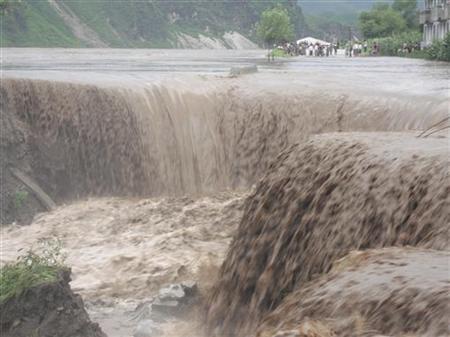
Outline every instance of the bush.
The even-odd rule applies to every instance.
[[[371,40],[369,42],[369,47],[374,43],[372,42],[377,42],[380,47],[380,55],[389,56],[403,56],[404,54],[402,50],[405,43],[408,45],[419,46],[422,39],[422,36],[420,32],[410,31],[382,38]],[[415,49],[418,50],[417,46]]]
[[[19,294],[26,289],[43,283],[55,281],[59,271],[64,268],[65,255],[61,251],[61,244],[59,240],[55,239],[45,239],[39,241],[39,248],[37,253],[31,249],[21,256],[13,263],[7,264],[2,267],[0,273],[0,303]]]
[[[21,209],[28,196],[28,192],[25,190],[16,190],[15,194],[14,195],[14,205],[16,210],[17,210]]]
[[[438,41],[434,41],[433,44],[426,49],[426,54],[428,59],[435,60],[445,61],[450,62],[450,33],[448,33],[443,40]]]
[[[450,62],[450,33],[448,33],[444,39],[434,41],[432,45],[423,50],[416,48],[413,52],[404,54],[403,49],[404,43],[415,46],[419,45],[422,39],[421,33],[413,31],[394,35],[389,37],[370,40],[368,42],[370,47],[376,41],[380,47],[380,55],[389,56],[404,56],[416,58],[423,58],[431,60],[437,60]]]
[[[276,48],[272,51],[272,56],[275,57],[288,57],[290,56],[285,50]]]

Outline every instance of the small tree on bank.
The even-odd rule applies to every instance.
[[[257,25],[257,33],[261,40],[263,40],[266,45],[268,49],[268,56],[270,62],[270,50],[273,45],[290,40],[293,36],[293,27],[290,21],[290,18],[287,10],[281,7],[274,7],[274,8],[266,10],[262,13],[259,23]]]

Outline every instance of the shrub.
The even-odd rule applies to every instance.
[[[15,262],[4,265],[0,271],[0,303],[19,294],[26,289],[43,283],[55,281],[59,271],[64,268],[65,255],[61,251],[61,244],[59,240],[55,239],[44,239],[37,242],[39,243],[38,253],[32,249],[28,250],[24,255],[19,256]]]
[[[28,196],[28,192],[25,190],[16,190],[15,194],[14,195],[14,205],[16,210],[19,210],[23,205]]]
[[[411,53],[404,54],[403,50],[403,46],[405,43],[414,46],[419,45],[422,39],[421,33],[413,31],[395,35],[388,37],[370,40],[368,42],[370,47],[375,41],[380,45],[380,55],[389,56],[406,56],[416,58],[423,58],[433,60],[437,60],[450,62],[450,33],[447,34],[443,40],[435,40],[432,45],[423,50],[418,50],[417,48]]]
[[[288,57],[290,56],[285,50],[281,49],[275,48],[272,52],[273,57]]]
[[[414,31],[411,31],[397,34],[387,37],[371,40],[369,42],[369,47],[374,43],[372,42],[377,42],[380,47],[380,54],[386,56],[402,56],[403,54],[402,50],[405,43],[409,45],[416,46],[420,45],[422,38],[421,33]]]
[[[427,58],[434,60],[438,60],[450,62],[450,33],[448,33],[443,40],[435,41],[434,40],[433,44],[426,49]]]

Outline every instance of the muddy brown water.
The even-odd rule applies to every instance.
[[[366,242],[373,240],[375,247],[403,244],[421,245],[428,248],[448,249],[443,243],[445,212],[440,200],[446,185],[440,181],[448,145],[445,130],[428,139],[416,139],[420,131],[448,116],[448,82],[450,67],[443,63],[395,58],[294,58],[269,65],[263,62],[263,51],[79,50],[4,49],[2,55],[2,155],[3,181],[13,192],[17,184],[7,174],[8,166],[20,168],[60,205],[57,210],[37,216],[30,227],[13,227],[3,230],[2,263],[15,258],[18,248],[27,248],[37,239],[50,235],[62,237],[74,268],[74,285],[87,301],[91,311],[111,336],[132,335],[133,325],[127,314],[138,301],[150,296],[164,283],[182,280],[177,270],[184,265],[185,277],[200,279],[202,264],[215,271],[220,265],[241,217],[244,197],[254,184],[258,187],[247,202],[238,236],[247,243],[240,248],[234,244],[224,265],[208,318],[210,332],[239,334],[256,326],[245,326],[236,319],[247,307],[255,325],[281,303],[278,293],[283,292],[283,298],[296,288],[297,282],[328,270],[333,261],[353,249],[373,247]],[[344,237],[320,250],[321,233],[306,235],[308,243],[283,255],[290,261],[273,257],[281,269],[275,274],[264,266],[272,249],[282,252],[284,234],[275,232],[266,236],[262,224],[266,207],[277,209],[270,216],[272,226],[292,232],[298,215],[294,210],[304,191],[297,185],[285,192],[283,186],[265,195],[263,186],[288,184],[289,176],[305,182],[320,180],[309,198],[318,202],[301,204],[311,216],[329,201],[319,198],[338,192],[348,195],[330,210],[329,220],[339,214],[367,223],[377,221],[385,227],[372,240],[369,228],[350,234],[357,246],[346,246]],[[398,180],[378,181],[367,207],[360,206],[367,196],[362,184],[347,185],[341,174],[334,174],[333,156],[344,158],[342,170],[354,170],[364,182],[371,181],[374,172],[362,169],[375,164],[378,177],[399,176]],[[331,132],[349,132],[356,137],[346,141],[333,134],[317,152],[321,162],[312,153],[288,161],[297,152],[283,152],[313,135]],[[234,78],[228,76],[229,67],[258,64],[259,72]],[[429,191],[425,199],[412,200],[405,184],[414,185]],[[270,247],[261,259],[245,265],[244,254],[259,256],[258,247]],[[347,233],[352,224],[343,220],[335,225],[335,232]],[[408,207],[429,210],[426,214],[407,217]],[[310,170],[297,176],[303,161],[310,161]],[[404,218],[389,213],[396,208],[405,209]],[[319,168],[334,179],[317,179]],[[127,276],[109,279],[114,270],[119,270]],[[411,222],[415,230],[398,233]],[[393,203],[383,211],[387,195]],[[88,241],[82,238],[90,232],[95,233]],[[123,238],[123,245],[116,245],[117,238]],[[396,131],[395,136],[379,133]],[[425,153],[424,159],[410,160]],[[312,255],[301,255],[304,248]]]
[[[293,146],[280,155],[246,201],[242,219],[220,273],[219,280],[209,300],[208,320],[211,334],[217,329],[217,335],[249,336],[254,332],[262,318],[280,305],[284,298],[309,282],[328,272],[335,261],[347,255],[350,251],[393,246],[415,246],[448,251],[450,214],[450,182],[448,178],[448,138],[423,139],[406,133],[352,133],[317,135],[307,142]],[[428,332],[399,322],[397,326],[385,327],[378,321],[377,329],[390,335],[399,332]],[[437,290],[436,297],[429,297],[428,307],[434,301],[442,301],[445,296]],[[355,276],[354,282],[367,284],[372,277],[361,281]],[[298,307],[302,307],[303,299],[297,292]],[[435,281],[432,274],[428,274],[431,288]],[[362,312],[371,311],[367,302]],[[429,334],[439,336],[441,329]],[[392,291],[375,288],[379,293]],[[415,308],[424,314],[428,309]],[[344,331],[338,336],[346,336]]]

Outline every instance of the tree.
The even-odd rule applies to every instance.
[[[274,44],[284,42],[289,40],[293,38],[293,27],[290,21],[290,18],[287,10],[279,6],[278,6],[271,9],[265,10],[261,15],[260,21],[257,25],[257,33],[260,38],[264,41],[267,46],[269,50]]]
[[[359,19],[359,27],[365,38],[372,38],[383,37],[402,32],[406,30],[407,26],[406,22],[401,13],[395,10],[386,4],[376,4],[370,11],[361,13]]]
[[[394,0],[394,2],[392,5],[392,9],[393,9],[399,12],[405,20],[406,24],[409,29],[415,29],[419,26],[418,23],[417,0]]]

